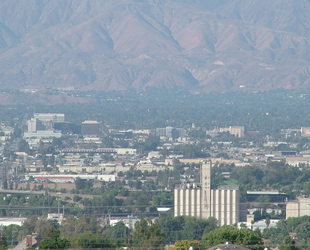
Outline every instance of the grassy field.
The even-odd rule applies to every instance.
[[[225,180],[224,185],[238,185],[238,184],[237,180],[233,179],[230,178],[230,179]]]

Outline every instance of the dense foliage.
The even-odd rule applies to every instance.
[[[69,241],[66,239],[62,239],[59,230],[55,230],[54,227],[52,227],[46,232],[44,240],[40,242],[39,249],[68,249],[70,245]]]
[[[236,227],[228,226],[223,226],[222,228],[218,228],[203,236],[203,243],[207,248],[220,244],[224,244],[227,242],[230,244],[234,244],[247,246],[249,248],[255,250],[261,250],[265,247],[263,247],[263,242],[260,236],[255,232],[249,229],[237,229]]]
[[[38,219],[35,215],[27,219],[21,227],[14,225],[3,227],[2,236],[2,246],[19,241],[32,232],[38,232],[38,238],[43,240],[40,245],[40,249],[53,248],[54,245],[61,249],[70,248],[114,248],[126,245],[136,249],[149,248],[161,248],[166,244],[172,244],[177,241],[176,247],[170,250],[182,249],[189,244],[196,244],[199,249],[202,243],[204,248],[228,242],[231,244],[238,244],[246,246],[252,249],[262,249],[262,237],[268,240],[268,245],[273,246],[278,245],[281,249],[294,250],[301,248],[306,249],[310,243],[309,233],[310,223],[310,216],[305,216],[297,218],[290,218],[286,220],[280,220],[275,227],[266,228],[261,235],[259,230],[252,231],[242,227],[239,229],[233,226],[224,226],[217,229],[216,222],[212,217],[206,220],[183,216],[177,217],[162,217],[155,221],[142,217],[136,224],[136,229],[133,233],[132,228],[127,228],[122,221],[113,226],[103,225],[94,217],[84,217],[78,218],[70,216],[60,224],[42,217]],[[288,235],[294,235],[294,240]]]
[[[306,246],[309,246],[310,242],[309,229],[310,231],[310,216],[301,216],[303,217],[289,218],[286,220],[281,220],[278,222],[276,227],[270,228],[266,228],[263,233],[263,237],[270,240],[270,243],[275,245],[283,243],[284,238],[290,234],[292,231],[294,236],[297,241],[297,246],[301,246],[302,248],[306,248]]]
[[[194,217],[182,216],[176,217],[167,217],[158,219],[159,226],[164,234],[166,235],[166,243],[172,243],[178,240],[201,240],[202,235],[211,231],[217,228],[217,223],[216,219],[212,218],[212,217],[206,220],[204,219],[199,219]]]
[[[88,104],[48,105],[35,105],[32,107],[20,106],[10,106],[2,107],[0,115],[4,121],[19,121],[30,115],[33,110],[37,112],[54,112],[65,113],[67,121],[74,123],[79,124],[84,120],[97,120],[115,128],[127,129],[132,128],[152,128],[169,126],[182,127],[190,127],[194,122],[196,126],[211,129],[216,126],[223,127],[231,125],[240,125],[245,126],[247,130],[259,130],[262,135],[278,135],[281,128],[297,128],[310,125],[310,118],[308,111],[310,99],[305,97],[310,93],[306,90],[293,92],[285,90],[275,90],[263,92],[249,92],[209,93],[193,94],[176,89],[170,90],[148,89],[142,92],[131,91],[121,92],[102,92],[72,93],[72,95],[87,95],[92,97],[94,101]]]

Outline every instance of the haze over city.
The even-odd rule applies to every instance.
[[[0,249],[143,249],[196,250],[210,249],[294,250],[309,249],[310,229],[310,113],[309,66],[310,0],[216,0],[26,0],[0,0]]]

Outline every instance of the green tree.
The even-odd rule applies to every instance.
[[[148,151],[152,151],[157,149],[157,146],[161,145],[160,144],[160,138],[153,135],[149,136],[145,141],[144,146],[144,150]]]
[[[75,229],[76,233],[78,234],[82,233],[89,232],[97,233],[98,231],[98,227],[96,219],[96,217],[89,217],[84,216],[76,220]]]
[[[37,216],[32,216],[28,218],[27,219],[23,224],[19,232],[18,239],[19,241],[25,238],[26,236],[27,235],[33,233],[35,228],[36,221],[38,220]]]
[[[75,202],[79,202],[82,198],[82,197],[76,194],[73,196],[73,201]]]
[[[153,205],[158,206],[174,205],[173,204],[173,198],[171,193],[169,192],[164,191],[157,195],[155,195],[152,197],[153,203]]]
[[[270,218],[268,216],[265,220],[265,221],[267,228],[269,228],[270,222]]]
[[[127,228],[123,221],[119,221],[119,222],[114,225],[114,226],[110,228],[106,234],[107,237],[113,239],[127,238],[128,237],[130,232],[129,228]]]
[[[76,226],[77,220],[72,214],[65,219],[67,220],[63,220],[61,226],[60,231],[61,229],[61,235],[63,235],[65,237],[72,237],[75,233],[76,235]]]
[[[8,189],[8,181],[6,176],[4,174],[2,181],[3,189]]]
[[[132,239],[133,246],[137,249],[162,249],[164,248],[164,244],[165,236],[161,231],[161,230],[158,224],[153,222],[151,219],[144,219],[142,216],[139,221],[135,223],[135,231],[133,232]]]
[[[199,139],[203,139],[206,138],[206,131],[205,131],[201,129],[193,129],[188,132],[188,136]]]
[[[90,249],[107,248],[111,248],[115,246],[106,238],[98,234],[94,234],[91,232],[86,232],[75,236],[72,240],[72,244],[71,242],[72,247],[77,248]]]
[[[217,221],[215,218],[211,217],[207,219],[202,219],[189,216],[179,216],[175,217],[163,217],[158,220],[159,225],[163,232],[166,236],[166,243],[175,242],[179,240],[201,240],[203,235],[217,228]]]
[[[282,244],[279,247],[280,250],[299,250],[299,248],[295,246],[295,241],[288,235],[286,236],[285,237]]]
[[[305,221],[305,222],[300,224],[295,228],[295,232],[298,239],[303,239],[307,242],[309,242],[310,240],[310,234],[309,236],[310,228],[310,223],[309,221]]]
[[[9,244],[10,243],[12,245],[16,245],[18,242],[18,233],[21,227],[17,225],[12,225],[14,224],[7,226],[6,225],[3,229],[3,233],[8,237],[6,238],[10,240]]]
[[[2,232],[0,232],[0,250],[3,250],[7,249],[7,240],[6,235]]]
[[[239,229],[235,227],[231,226],[224,226],[222,227],[214,230],[209,233],[208,233],[203,236],[203,243],[207,248],[220,244],[225,244],[223,243],[228,242],[231,244],[235,244],[247,246],[249,248],[255,250],[262,250],[263,248],[263,242],[260,236],[259,236],[254,232],[249,229]]]
[[[28,143],[24,140],[20,140],[18,147],[18,151],[24,152],[28,154],[29,155],[33,154],[32,153],[32,150],[30,148]]]
[[[137,180],[135,184],[135,188],[137,189],[141,189],[142,185],[142,184],[141,180]]]
[[[45,218],[47,217],[42,217],[36,221],[35,225],[34,232],[38,233],[38,234],[39,237],[43,237],[47,232],[52,227],[56,229],[58,228],[58,222],[55,220],[49,220]]]
[[[60,231],[55,229],[56,228],[52,227],[47,231],[43,240],[39,245],[39,249],[68,249],[70,246],[70,242],[66,239],[61,239],[60,235]]]
[[[174,245],[176,245],[168,250],[187,250],[191,247],[192,247],[196,250],[204,249],[203,248],[202,243],[200,241],[196,240],[191,240],[193,241],[187,240],[183,240],[179,241],[176,241]]]
[[[76,189],[78,190],[82,190],[91,188],[93,185],[93,181],[91,180],[85,180],[78,177],[78,179],[77,177],[75,181]]]

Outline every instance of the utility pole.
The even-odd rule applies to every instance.
[[[60,197],[58,197],[58,217],[60,214]]]

